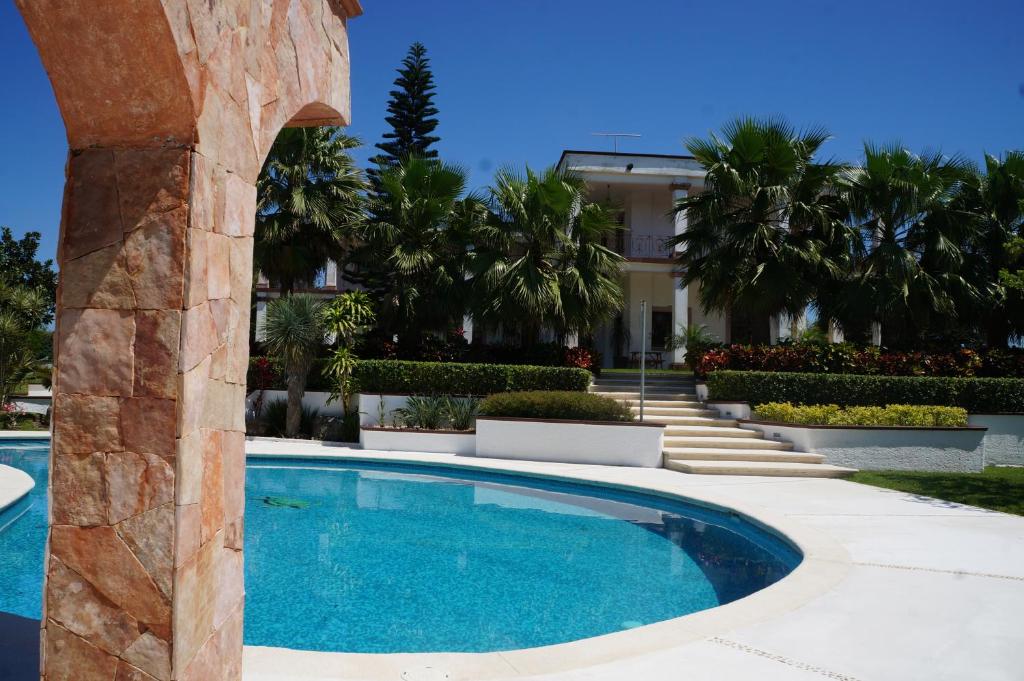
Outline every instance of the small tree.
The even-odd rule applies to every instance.
[[[327,331],[335,337],[336,348],[329,361],[326,370],[333,380],[333,388],[328,402],[340,400],[346,419],[350,412],[352,373],[355,361],[354,346],[356,341],[373,323],[375,319],[373,304],[368,295],[360,291],[350,291],[339,296],[325,306],[324,317]]]
[[[323,315],[323,303],[311,296],[303,294],[296,294],[274,300],[268,305],[264,330],[268,351],[281,359],[286,376],[287,386],[287,403],[286,436],[292,438],[298,435],[301,422],[302,402],[308,377],[313,361],[325,344],[327,335]]]

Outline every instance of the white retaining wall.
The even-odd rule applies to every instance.
[[[664,428],[649,425],[587,422],[549,421],[522,419],[479,417],[476,424],[476,456],[483,457],[555,462],[644,467],[660,467],[662,463]]]
[[[826,463],[868,470],[891,470],[957,472],[980,472],[985,466],[984,430],[980,428],[852,427],[819,427],[752,421],[741,422],[741,427],[761,431],[766,439],[792,442],[795,450],[818,453],[826,456]]]
[[[331,393],[318,391],[306,391],[302,402],[304,407],[317,409],[321,416],[339,416],[343,413],[341,401],[326,404]],[[264,390],[264,406],[276,400],[287,401],[287,390]],[[246,413],[251,408],[260,391],[253,391],[246,397]]]
[[[1024,465],[1024,414],[969,414],[968,423],[973,426],[979,426],[987,428],[985,436],[985,459],[986,465]]]
[[[468,456],[474,455],[476,447],[475,435],[471,432],[464,433],[414,430],[384,429],[360,429],[360,443],[364,449],[373,450],[412,452],[445,453]]]

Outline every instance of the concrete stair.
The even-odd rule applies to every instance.
[[[663,456],[665,467],[679,472],[709,475],[737,475],[815,477],[839,477],[850,474],[853,470],[824,463],[824,456],[811,452],[794,452],[792,443],[764,439],[759,431],[741,428],[735,419],[718,418],[718,412],[707,408],[696,398],[694,380],[686,375],[651,374],[646,379],[643,422],[663,424],[665,428]],[[589,391],[626,403],[635,416],[639,417],[639,372],[606,375],[595,381]]]

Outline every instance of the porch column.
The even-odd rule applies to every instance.
[[[688,289],[673,279],[673,300],[672,304],[673,318],[673,334],[679,334],[684,332],[689,323],[688,312]],[[672,202],[674,206],[677,201],[687,197],[690,187],[689,183],[672,184]],[[674,234],[677,236],[685,232],[687,227],[687,218],[685,212],[675,213],[674,220]],[[682,364],[685,354],[685,347],[674,347],[672,355],[672,364]],[[678,244],[675,248],[676,253],[682,253],[682,246]]]

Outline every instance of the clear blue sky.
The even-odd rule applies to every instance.
[[[621,145],[623,150],[681,154],[683,137],[704,134],[739,114],[783,114],[796,124],[823,124],[836,136],[826,149],[834,156],[855,160],[862,140],[901,140],[912,149],[935,148],[980,159],[983,153],[1024,147],[1024,4],[1019,0],[917,0],[692,2],[688,0],[554,0],[482,1],[364,0],[365,14],[351,22],[353,131],[371,146],[384,131],[384,111],[395,70],[410,43],[419,40],[429,48],[437,82],[442,156],[470,168],[474,185],[485,185],[496,167],[506,163],[542,166],[556,162],[562,148],[610,148],[590,132],[611,130],[641,133],[644,137]],[[12,0],[0,0],[0,81],[5,95],[0,110],[0,222],[19,234],[29,229],[43,232],[45,255],[55,253],[66,151],[64,129],[46,76]]]

